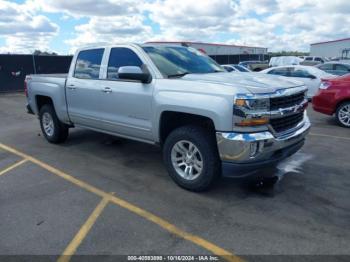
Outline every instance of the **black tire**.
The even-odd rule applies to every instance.
[[[41,106],[41,108],[39,114],[39,119],[42,132],[44,136],[48,142],[56,144],[63,143],[67,138],[69,133],[69,129],[67,125],[63,124],[58,118],[55,111],[53,106],[48,104]],[[53,133],[54,134],[50,135],[45,131],[43,124],[43,116],[45,113],[49,114],[51,117],[53,121]]]
[[[172,131],[166,139],[163,148],[163,158],[170,177],[181,187],[188,190],[198,192],[208,190],[216,181],[221,174],[221,161],[218,153],[215,135],[214,131],[202,127],[190,125],[192,126],[186,126],[180,127]],[[203,164],[202,171],[196,179],[192,180],[187,180],[180,176],[172,163],[171,154],[173,148],[176,143],[183,140],[189,141],[195,145],[201,154]]]
[[[350,101],[347,101],[342,103],[337,107],[336,114],[336,119],[338,124],[343,127],[350,128],[350,125],[347,125],[341,122],[340,117],[340,110],[346,106],[350,107]]]

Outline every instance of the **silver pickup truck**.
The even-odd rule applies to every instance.
[[[164,162],[171,177],[181,187],[194,191],[200,191],[208,188],[222,175],[236,177],[252,176],[263,168],[275,165],[281,160],[297,152],[302,146],[310,127],[310,123],[306,113],[307,101],[306,94],[307,88],[299,82],[295,82],[282,77],[251,73],[228,73],[219,65],[198,50],[189,47],[127,44],[112,46],[80,49],[75,54],[68,75],[30,75],[26,77],[25,87],[28,99],[28,112],[38,115],[42,131],[46,139],[52,143],[61,143],[67,139],[69,128],[80,127],[161,146],[163,151]]]

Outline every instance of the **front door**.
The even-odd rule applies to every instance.
[[[153,86],[154,80],[149,84],[144,84],[138,81],[126,80],[122,80],[118,78],[118,69],[123,66],[136,66],[140,67],[144,64],[141,59],[132,49],[125,47],[118,47],[110,49],[107,71],[104,77],[101,81],[102,92],[104,96],[103,101],[105,102],[101,106],[105,128],[111,132],[144,140],[152,140],[152,120],[152,102]]]

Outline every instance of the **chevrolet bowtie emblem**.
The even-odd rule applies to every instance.
[[[294,112],[296,113],[301,107],[301,105],[296,105],[294,108]]]

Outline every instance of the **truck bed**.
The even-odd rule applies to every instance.
[[[35,78],[40,77],[38,78],[42,77],[57,78],[67,78],[68,74],[34,74],[30,75],[30,77]]]
[[[54,86],[62,88],[66,87],[65,86],[65,84],[68,74],[36,74],[34,75],[30,75],[26,77],[27,85],[28,83],[28,88],[30,89],[34,88],[34,90],[40,86],[42,87],[42,85],[47,85],[47,88]]]
[[[28,75],[26,78],[26,82],[28,97],[28,103],[31,109],[35,114],[39,113],[37,106],[37,97],[39,96],[48,98],[52,100],[55,106],[56,114],[64,121],[68,119],[67,112],[65,90],[65,86],[68,74],[38,74],[34,75]]]

